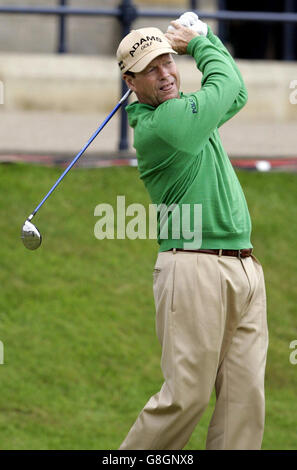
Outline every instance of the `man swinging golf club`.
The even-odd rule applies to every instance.
[[[154,204],[179,207],[189,203],[193,221],[195,204],[202,205],[202,241],[188,249],[189,237],[180,234],[177,238],[173,223],[166,239],[158,233],[159,251],[155,266],[153,286],[156,310],[156,330],[162,349],[161,364],[164,380],[161,390],[149,399],[119,449],[183,449],[209,402],[214,386],[216,393],[216,404],[209,427],[206,445],[206,449],[261,449],[264,424],[264,377],[268,340],[265,288],[262,266],[252,253],[250,216],[242,189],[220,140],[218,128],[237,113],[246,104],[247,94],[242,77],[232,57],[212,30],[193,13],[188,13],[173,23],[166,34],[155,28],[145,28],[133,31],[122,40],[118,48],[117,58],[124,80],[137,97],[137,101],[126,107],[130,124],[134,130],[134,145],[137,153],[139,172]],[[172,54],[191,54],[202,74],[201,90],[186,94],[180,92],[180,78]]]

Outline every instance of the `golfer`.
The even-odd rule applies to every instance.
[[[175,209],[167,212],[168,236],[164,236],[160,213],[158,235],[159,251],[155,266],[153,286],[156,311],[156,332],[162,348],[161,364],[164,380],[161,390],[149,399],[119,449],[183,449],[207,406],[214,387],[216,394],[216,403],[208,431],[206,449],[261,449],[265,412],[264,389],[264,377],[268,340],[265,287],[262,266],[252,253],[250,214],[241,186],[221,142],[218,128],[237,113],[246,103],[247,93],[242,77],[234,61],[219,39],[206,24],[200,21],[201,30],[183,26],[176,20],[165,36],[158,28],[145,28],[132,31],[121,42],[118,48],[117,57],[122,76],[138,99],[126,108],[130,125],[134,130],[134,146],[137,153],[139,173],[155,205]],[[186,94],[181,92],[179,72],[173,58],[175,53],[191,55],[202,74],[201,90]],[[177,213],[181,216],[183,205],[189,208],[190,225],[184,230],[178,230]],[[194,220],[200,207],[202,216],[198,227]]]

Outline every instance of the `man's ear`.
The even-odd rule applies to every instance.
[[[123,78],[125,81],[129,89],[130,89],[135,92],[136,90],[135,86],[134,85],[134,77],[130,75],[126,74],[123,74]]]

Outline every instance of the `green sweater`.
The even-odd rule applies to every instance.
[[[195,249],[240,249],[253,247],[250,240],[251,223],[247,204],[240,184],[223,146],[217,129],[240,110],[247,101],[247,92],[240,73],[233,59],[221,42],[208,27],[207,37],[198,36],[191,40],[186,51],[193,56],[202,75],[201,90],[186,94],[180,93],[180,98],[167,100],[156,108],[136,101],[126,107],[129,123],[134,129],[134,144],[137,154],[139,172],[154,205],[168,209],[167,216],[165,211],[158,214],[158,235],[159,251],[164,251],[174,248]],[[199,209],[200,204],[202,218],[197,217]],[[182,225],[182,218],[188,216],[186,223]],[[168,225],[163,223],[166,218]]]

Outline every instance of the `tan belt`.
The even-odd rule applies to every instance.
[[[168,250],[174,252],[179,251],[191,253],[203,253],[216,255],[221,256],[231,256],[241,258],[245,258],[251,256],[252,252],[252,248],[246,249],[236,250],[216,249],[207,249],[189,250],[185,250],[177,248],[172,248],[174,249]]]

